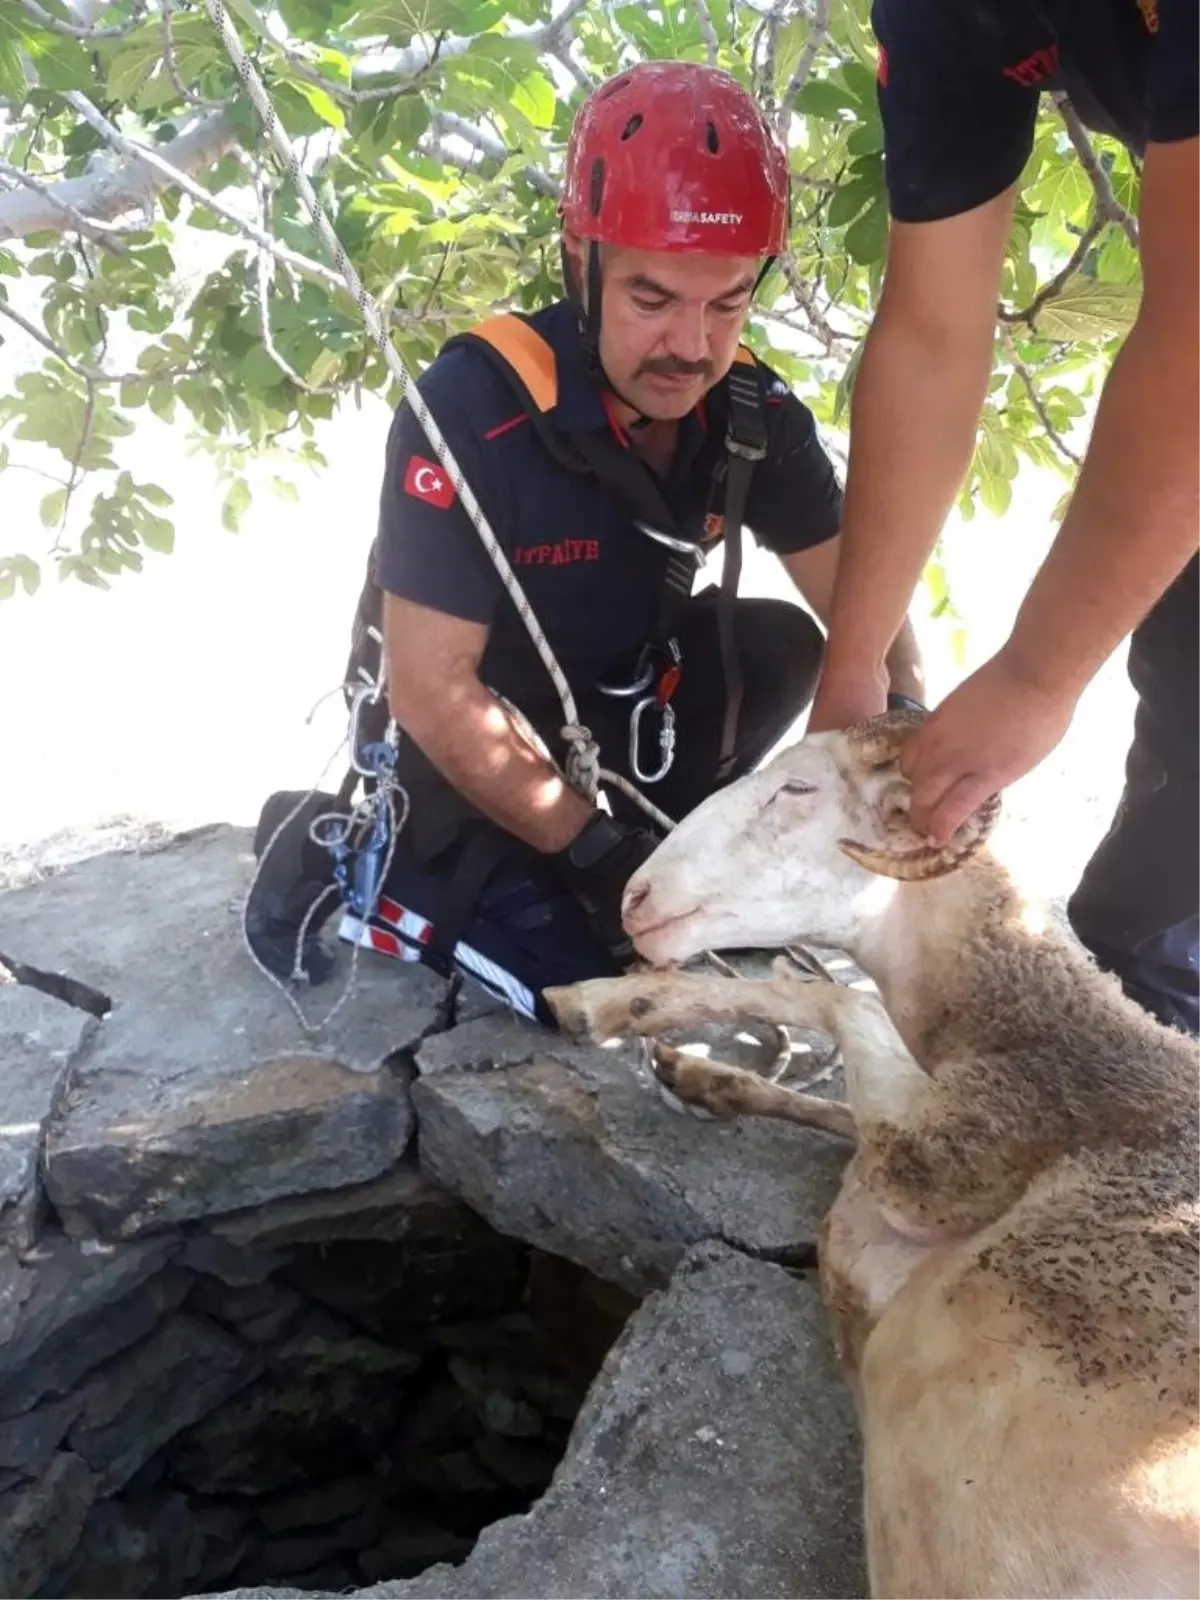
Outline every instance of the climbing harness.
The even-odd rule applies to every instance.
[[[580,723],[573,694],[508,559],[427,404],[393,346],[376,307],[349,258],[229,18],[224,0],[204,0],[205,8],[319,236],[358,307],[366,327],[423,430],[478,535],[557,692],[562,708],[566,780],[594,803],[601,781],[623,792],[667,832],[675,823],[619,774],[602,769],[598,747],[589,729]],[[384,698],[386,662],[378,629],[373,631],[380,658],[375,676],[353,686],[349,734],[351,771],[374,784],[348,817],[329,812],[313,820],[309,836],[335,856],[335,885],[358,921],[366,922],[374,910],[408,811],[408,795],[394,775],[400,730],[389,716],[383,739],[359,745],[358,733],[364,711]],[[721,650],[728,694],[721,749],[721,774],[728,774],[742,692],[740,669],[733,644],[731,603],[741,568],[741,521],[753,465],[765,455],[766,435],[757,365],[751,352],[741,348],[729,376],[730,416],[725,512],[726,554],[721,589]],[[674,714],[670,703],[681,669],[678,646],[668,628],[675,606],[690,587],[702,550],[674,534],[671,514],[660,504],[655,515],[637,519],[642,532],[673,549],[655,636],[632,686],[615,693],[640,696],[631,712],[631,748],[636,752],[638,729],[652,707],[660,716],[660,767],[648,776],[637,760],[630,764],[641,782],[658,782],[669,768],[674,750]],[[359,944],[356,940],[347,987],[322,1022],[311,1024],[291,994],[251,949],[243,914],[243,940],[254,964],[283,992],[306,1033],[325,1028],[353,993]],[[529,337],[539,338],[528,325],[516,317],[495,319],[468,334],[496,348],[498,330],[529,348]],[[258,872],[276,841],[316,788],[279,823],[260,854]],[[310,907],[298,937],[292,979],[304,978],[299,956],[307,930],[323,895]],[[549,392],[543,380],[532,415],[544,413]],[[638,495],[658,497],[644,468]],[[656,651],[666,663],[652,692]],[[398,795],[404,804],[401,817],[395,813]],[[806,951],[802,966],[814,971]],[[611,482],[607,467],[598,475]]]
[[[510,386],[550,456],[568,471],[589,473],[627,504],[636,531],[668,549],[658,610],[649,638],[626,683],[599,682],[599,692],[613,698],[637,698],[630,715],[631,770],[639,783],[652,784],[664,779],[674,759],[674,712],[669,703],[681,679],[682,661],[674,629],[678,609],[690,598],[696,573],[705,556],[704,531],[697,537],[686,537],[643,460],[610,433],[589,428],[570,433],[551,423],[548,414],[557,405],[558,381],[554,349],[518,314],[500,314],[448,339],[444,348],[468,342],[481,351]],[[768,437],[760,368],[751,350],[740,344],[725,382],[728,407],[724,458],[718,461],[703,523],[723,532],[724,564],[718,602],[718,627],[726,697],[717,777],[723,781],[731,772],[743,690],[733,628],[733,606],[740,576],[742,524],[754,467],[766,456]],[[652,706],[658,713],[659,765],[647,771],[638,754],[641,723]],[[640,702],[658,674],[647,705]],[[717,493],[723,493],[723,510],[715,510]]]

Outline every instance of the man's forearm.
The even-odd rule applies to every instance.
[[[571,842],[594,812],[591,804],[567,783],[524,735],[502,704],[474,677],[471,681],[440,688],[436,696],[422,697],[419,708],[406,703],[403,716],[393,707],[398,722],[448,782],[492,821],[537,850],[557,852]]]
[[[885,661],[889,690],[906,696],[921,703],[925,701],[925,677],[922,657],[910,619],[906,617],[894,639]]]
[[[990,339],[973,351],[938,343],[881,312],[867,339],[852,401],[849,462],[839,564],[832,605],[826,675],[871,673],[886,682],[888,653],[902,626],[916,585],[967,470],[993,355]]]
[[[1037,684],[1077,696],[1101,665],[1146,614],[1196,551],[1200,508],[1196,446],[1198,419],[1195,327],[1138,320],[1113,365],[1102,394],[1087,456],[1064,524],[1023,603],[1004,654],[1021,674]]]

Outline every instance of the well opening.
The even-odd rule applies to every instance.
[[[61,1504],[46,1537],[57,1542],[47,1560],[27,1560],[28,1595],[130,1600],[270,1585],[335,1591],[414,1576],[437,1561],[461,1562],[489,1523],[531,1507],[550,1483],[585,1393],[637,1300],[579,1267],[503,1236],[458,1206],[454,1232],[402,1239],[330,1239],[278,1249],[235,1250],[205,1235],[136,1292],[160,1309],[152,1328],[77,1380],[67,1396],[41,1395],[36,1411],[81,1396],[82,1408],[56,1450],[85,1464],[94,1496],[66,1549]],[[116,1305],[96,1315],[78,1336],[105,1347],[104,1312],[119,1320],[123,1310]]]

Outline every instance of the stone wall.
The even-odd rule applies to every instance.
[[[434,1561],[465,1557],[483,1526],[530,1505],[548,1484],[592,1377],[636,1301],[579,1270],[503,1236],[423,1177],[410,1157],[380,1181],[341,1193],[333,1216],[319,1198],[270,1206],[238,1219],[252,1240],[241,1246],[205,1229],[178,1243],[168,1263],[142,1253],[151,1275],[103,1300],[104,1278],[95,1279],[95,1306],[71,1320],[0,1381],[0,1453],[7,1484],[0,1497],[0,1591],[7,1595],[158,1597],[282,1578],[337,1590],[386,1576],[412,1576]],[[288,1239],[265,1247],[252,1239],[255,1230]],[[57,1240],[60,1271],[73,1248]]]
[[[360,953],[353,996],[327,1028],[310,1035],[244,955],[236,918],[252,866],[245,832],[220,826],[139,851],[101,855],[0,896],[0,966],[21,981],[0,985],[0,1593],[169,1595],[299,1576],[308,1592],[334,1591],[390,1574],[379,1594],[862,1594],[857,1518],[858,1447],[847,1397],[830,1359],[811,1267],[817,1228],[837,1185],[845,1149],[823,1135],[769,1123],[714,1124],[675,1114],[644,1086],[632,1050],[584,1048],[515,1021],[481,994],[450,997],[435,975]],[[302,999],[310,1015],[329,1010],[350,966],[344,947],[333,984]]]

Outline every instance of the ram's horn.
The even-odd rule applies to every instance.
[[[950,873],[978,851],[995,826],[1001,806],[998,794],[984,801],[964,822],[943,846],[923,846],[907,851],[891,851],[845,838],[838,843],[847,856],[874,873],[905,881],[927,880]],[[896,761],[908,736],[923,722],[927,714],[917,710],[892,711],[855,724],[844,730],[851,757],[866,770],[882,768]]]
[[[896,759],[908,735],[925,720],[926,712],[913,710],[895,710],[851,725],[843,731],[849,751],[865,768],[882,766]]]
[[[905,881],[927,880],[945,875],[953,871],[978,851],[994,828],[1000,812],[1000,796],[994,794],[976,808],[943,846],[924,846],[908,852],[894,852],[862,844],[847,838],[839,839],[839,847],[852,859],[865,868],[879,875]]]

